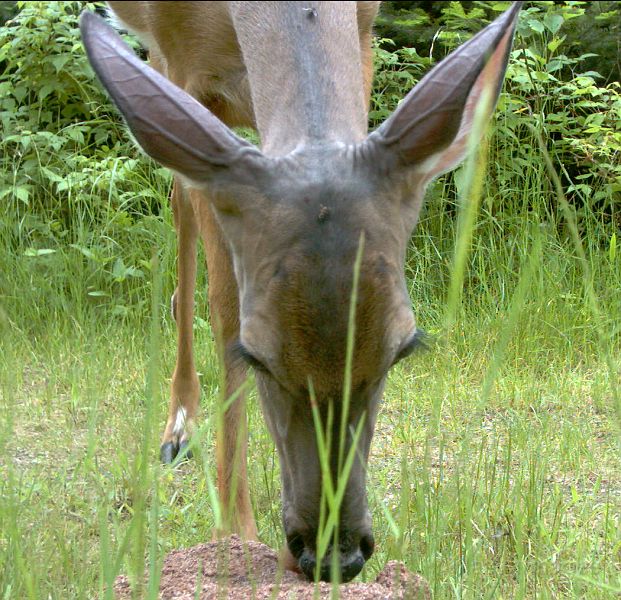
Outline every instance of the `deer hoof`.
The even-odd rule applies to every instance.
[[[179,462],[191,459],[193,457],[193,453],[189,448],[190,442],[186,440],[179,443],[172,441],[163,443],[160,448],[160,459],[163,464],[172,464],[174,461]]]
[[[177,455],[178,451],[178,446],[174,442],[170,441],[162,444],[160,448],[160,459],[163,464],[171,464],[174,460]]]
[[[189,460],[193,458],[193,452],[189,449],[190,443],[186,440],[180,443],[178,448],[178,452],[177,456],[182,460]]]

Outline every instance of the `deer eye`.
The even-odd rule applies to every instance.
[[[428,348],[428,336],[425,331],[421,329],[418,329],[413,335],[399,351],[396,356],[392,364],[395,364],[418,350],[423,350]]]
[[[243,359],[246,363],[254,369],[261,372],[268,373],[269,371],[265,365],[250,352],[240,343],[237,343],[235,350],[239,357]]]

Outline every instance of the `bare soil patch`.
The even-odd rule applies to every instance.
[[[242,542],[238,536],[232,536],[223,540],[202,544],[188,549],[171,551],[165,558],[161,577],[159,599],[164,600],[224,599],[235,600],[292,599],[301,600],[331,597],[331,585],[327,583],[311,584],[302,576],[290,571],[283,570],[275,551],[263,544],[256,542]],[[370,600],[431,599],[428,583],[420,576],[409,572],[401,562],[390,561],[374,582],[367,583],[356,582],[340,585],[340,599]],[[131,586],[126,576],[119,576],[115,583],[116,600],[127,600],[131,598]]]

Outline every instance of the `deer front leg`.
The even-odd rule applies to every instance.
[[[196,244],[198,233],[197,224],[191,204],[179,182],[175,181],[171,198],[178,242],[178,285],[172,299],[172,312],[177,325],[178,341],[176,365],[172,379],[168,419],[161,442],[160,455],[162,462],[171,463],[175,458],[188,444],[198,409],[199,393],[199,384],[193,356],[193,328],[194,296],[196,280]]]
[[[217,464],[217,481],[223,519],[222,528],[216,535],[225,535],[238,532],[244,539],[257,539],[257,530],[250,499],[247,476],[247,428],[245,396],[238,389],[246,380],[246,367],[230,355],[229,350],[239,338],[239,306],[238,289],[234,274],[230,253],[205,193],[192,190],[190,194],[204,244],[207,263],[209,286],[209,301],[211,322],[225,375],[225,385],[220,396],[220,407],[231,405],[217,416],[216,456]],[[233,403],[228,400],[238,393]]]

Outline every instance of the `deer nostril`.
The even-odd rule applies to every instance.
[[[287,545],[293,557],[297,560],[299,560],[305,549],[304,541],[302,535],[295,533],[287,536]]]
[[[341,567],[341,581],[344,583],[348,582],[358,575],[362,569],[365,563],[365,558],[359,548],[342,558]]]
[[[374,551],[374,539],[373,535],[367,535],[361,537],[360,544],[360,548],[365,561],[369,559],[372,555]]]
[[[339,558],[339,577],[340,582],[344,583],[348,582],[358,575],[362,569],[365,563],[365,558],[360,548],[345,554],[341,554]],[[314,554],[305,547],[298,560],[298,565],[300,569],[309,580],[314,579],[317,562]],[[328,582],[332,581],[332,555],[330,552],[322,562],[319,574],[320,580]]]
[[[316,560],[313,554],[312,554],[305,548],[301,554],[298,560],[298,564],[300,569],[309,580],[313,580],[315,575]]]

